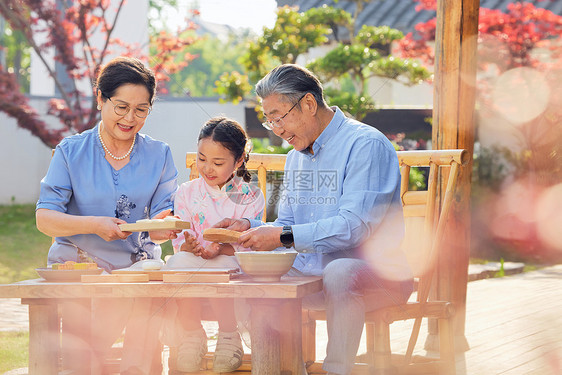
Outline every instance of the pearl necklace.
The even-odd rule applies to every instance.
[[[98,136],[103,148],[108,155],[115,160],[122,160],[128,157],[132,151],[135,144],[136,139],[136,135],[133,139],[133,141],[129,149],[126,154],[120,157],[118,157],[112,154],[105,144],[102,137],[101,132],[101,122],[98,127]]]

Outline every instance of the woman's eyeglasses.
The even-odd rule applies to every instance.
[[[110,97],[102,93],[102,96],[109,100],[114,107],[114,112],[119,116],[124,116],[128,114],[131,108],[128,104],[116,104],[112,101]],[[139,106],[134,108],[134,114],[140,118],[146,118],[150,114],[151,108],[150,106]]]
[[[275,128],[280,128],[284,126],[284,122],[283,120],[299,103],[306,95],[308,93],[305,93],[305,94],[301,96],[297,102],[282,116],[278,118],[271,120],[266,120],[266,121],[262,123],[262,126],[269,130],[273,130]]]

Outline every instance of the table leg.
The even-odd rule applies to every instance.
[[[54,375],[58,374],[59,364],[60,328],[59,324],[57,303],[53,300],[39,299],[22,299],[22,303],[29,304],[29,375]]]
[[[66,300],[60,303],[61,309],[62,333],[61,348],[62,366],[64,370],[70,370],[77,374],[90,374],[91,358],[91,299],[78,299],[76,300]]]
[[[252,299],[248,300],[251,305],[251,315],[250,313],[251,324],[250,328],[252,353],[251,359],[252,365],[252,373],[262,375],[281,375],[280,342],[280,337],[277,325],[275,322],[279,322],[280,313],[278,308],[279,302],[273,300],[263,299]]]
[[[302,354],[302,304],[300,299],[286,299],[281,306],[280,328],[281,336],[281,364],[282,374],[290,375],[306,375],[304,368],[304,362]]]
[[[262,375],[304,375],[304,365],[302,357],[302,322],[301,299],[276,300],[270,299],[251,299],[251,321],[252,373]]]

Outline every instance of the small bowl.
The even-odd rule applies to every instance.
[[[291,268],[298,252],[285,252],[263,251],[249,251],[247,252],[236,252],[235,255],[243,272],[251,276],[254,281],[263,282],[278,282],[282,275],[286,274]]]

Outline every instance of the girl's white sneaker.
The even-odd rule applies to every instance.
[[[243,349],[241,339],[238,331],[230,332],[219,332],[219,334],[215,352],[213,362],[213,372],[231,372],[236,370],[242,365]]]
[[[185,372],[195,372],[200,370],[202,360],[208,350],[207,343],[207,337],[205,332],[201,327],[201,329],[186,332],[186,336],[182,340],[178,348],[177,360],[176,367],[178,371]]]

